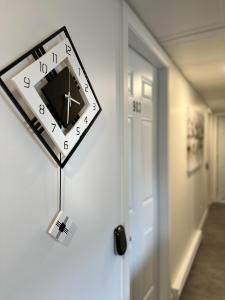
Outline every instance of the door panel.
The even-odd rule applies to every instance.
[[[143,185],[144,191],[144,201],[147,200],[152,197],[152,146],[152,125],[149,121],[145,120],[142,120],[141,124],[142,128],[141,127],[142,135],[142,148],[143,154],[142,152],[143,168],[143,173],[144,187]]]
[[[154,117],[156,114],[156,98],[157,74],[156,70],[153,66],[130,48],[129,53],[129,60],[128,91],[129,91],[128,142],[129,205],[130,227],[131,236],[130,239],[130,268],[131,300],[157,300],[157,245],[158,241],[157,232],[157,207],[156,203],[157,199],[156,189],[157,181],[157,174],[155,166],[156,156],[156,126]]]

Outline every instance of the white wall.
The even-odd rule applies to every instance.
[[[1,35],[0,64],[1,68],[60,27],[66,25],[83,62],[103,109],[102,113],[87,136],[71,159],[65,170],[64,185],[65,211],[69,213],[78,228],[73,240],[68,247],[58,244],[46,234],[46,230],[57,209],[57,169],[41,147],[34,139],[5,95],[0,91],[0,133],[1,141],[0,174],[1,183],[0,196],[1,203],[0,234],[0,299],[9,300],[104,300],[120,300],[120,277],[121,259],[114,256],[112,235],[114,227],[120,223],[121,214],[119,164],[118,121],[117,103],[118,99],[119,41],[121,8],[119,1],[103,0],[69,0],[65,1],[55,0],[24,0],[18,1],[0,0],[0,21]],[[170,73],[170,139],[171,237],[171,267],[172,279],[176,276],[187,248],[198,226],[207,203],[206,190],[206,172],[203,167],[190,177],[187,176],[186,145],[186,112],[188,106],[194,106],[206,112],[207,107],[177,71],[173,67]]]
[[[75,222],[77,231],[69,246],[65,247],[55,241],[46,234],[46,230],[57,209],[57,169],[39,144],[30,133],[5,95],[0,91],[0,135],[1,139],[0,176],[1,185],[0,192],[1,209],[0,228],[0,300],[7,300],[111,300],[120,300],[120,275],[121,259],[113,253],[113,230],[120,222],[120,201],[118,155],[117,99],[118,51],[119,19],[121,12],[119,1],[103,0],[69,0],[65,1],[57,0],[24,0],[18,1],[0,0],[0,26],[1,30],[0,69],[60,27],[66,24],[101,104],[103,111],[65,169],[64,178],[64,188],[65,210]]]
[[[205,113],[205,126],[206,130],[205,135],[205,150],[208,145],[207,135],[208,119],[208,108],[204,101],[200,97],[190,86],[176,70],[172,66],[170,77],[170,86],[169,90],[170,104],[170,174],[171,206],[171,278],[173,283],[179,273],[184,259],[195,235],[197,229],[199,229],[199,224],[208,204],[208,176],[205,164],[208,159],[208,154],[206,150],[205,153],[204,162],[201,168],[196,171],[191,175],[187,175],[187,154],[186,150],[187,144],[187,110],[189,106]]]

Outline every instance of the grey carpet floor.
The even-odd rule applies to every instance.
[[[225,300],[225,205],[221,204],[213,204],[210,208],[208,217],[203,230],[203,240],[201,244],[182,295],[180,299],[183,300]]]

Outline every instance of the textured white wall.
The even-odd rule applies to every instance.
[[[120,265],[121,259],[115,256],[113,250],[113,228],[120,223],[120,203],[118,153],[118,142],[117,87],[119,18],[121,11],[119,1],[103,0],[69,0],[65,1],[57,0],[24,0],[18,1],[0,0],[0,30],[1,34],[0,69],[60,27],[66,25],[83,62],[103,109],[101,114],[65,169],[64,186],[65,210],[75,222],[78,229],[70,245],[66,247],[56,242],[46,234],[47,228],[57,209],[57,169],[39,144],[35,140],[5,95],[0,90],[0,135],[1,139],[0,174],[1,185],[0,192],[1,208],[0,229],[0,300],[7,300],[111,300],[118,300],[120,296]]]
[[[205,165],[207,158],[207,149],[208,141],[207,137],[208,111],[208,107],[200,97],[180,75],[173,67],[170,74],[170,85],[169,89],[170,105],[170,179],[171,201],[171,276],[173,281],[175,278],[195,232],[200,227],[198,226],[208,204],[208,177]],[[187,155],[186,151],[187,143],[187,111],[188,107],[196,109],[205,115],[205,153],[204,162],[201,168],[196,171],[191,175],[187,175]]]

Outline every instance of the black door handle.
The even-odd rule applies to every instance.
[[[125,254],[127,249],[127,243],[126,234],[124,226],[120,225],[119,226],[115,228],[114,233],[115,242],[116,250],[117,254],[121,256]]]

